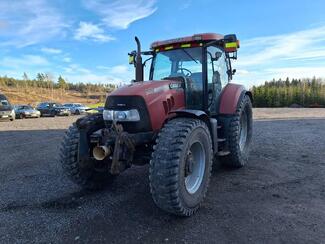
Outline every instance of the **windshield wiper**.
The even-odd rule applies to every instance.
[[[198,63],[197,60],[194,59],[185,49],[181,49],[184,53],[188,55],[188,57],[189,57],[196,63]]]

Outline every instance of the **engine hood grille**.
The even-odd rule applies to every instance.
[[[106,100],[105,107],[105,109],[114,110],[123,110],[136,109],[139,111],[140,117],[140,121],[138,122],[121,122],[125,131],[132,133],[151,131],[152,129],[149,115],[147,107],[143,97],[139,96],[108,96]]]

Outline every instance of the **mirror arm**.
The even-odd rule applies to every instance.
[[[143,62],[143,67],[145,67],[147,61],[151,60],[152,59],[154,58],[152,57],[151,57],[147,59]]]

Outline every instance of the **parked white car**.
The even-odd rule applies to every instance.
[[[69,109],[71,113],[71,114],[75,114],[77,115],[86,113],[87,110],[89,110],[89,108],[80,103],[66,103],[64,104],[63,105],[63,106]]]
[[[2,94],[0,94],[0,120],[9,120],[11,121],[15,120],[15,111],[13,107],[9,102],[7,98]]]

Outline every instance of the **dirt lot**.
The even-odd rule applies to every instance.
[[[135,167],[125,172],[106,190],[94,193],[83,192],[63,175],[57,160],[58,147],[65,129],[77,117],[63,118],[42,118],[0,123],[0,243],[25,243],[38,242],[55,243],[88,242],[125,243],[311,243],[325,243],[325,109],[255,109],[254,142],[249,165],[241,169],[232,171],[224,169],[214,170],[207,197],[199,212],[190,218],[181,218],[168,215],[155,207],[149,192],[147,167]]]

